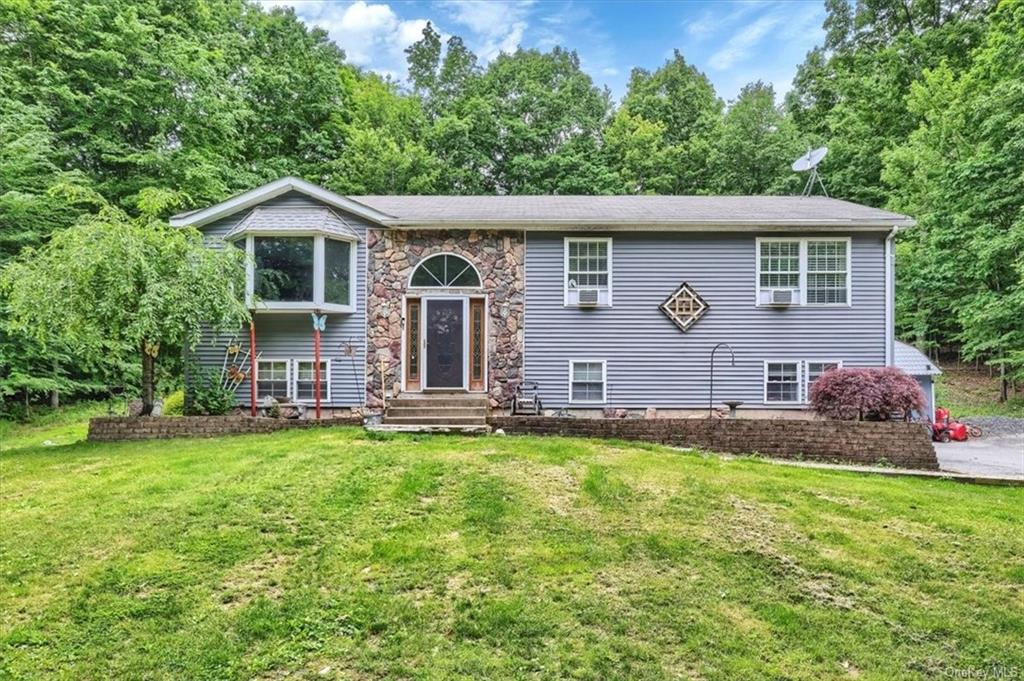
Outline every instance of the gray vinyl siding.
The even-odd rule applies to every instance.
[[[841,361],[844,367],[883,366],[885,362],[885,281],[883,232],[851,235],[852,307],[756,307],[756,268],[755,235],[747,233],[594,233],[589,236],[613,238],[612,263],[613,308],[582,309],[563,306],[564,232],[528,232],[526,246],[525,378],[538,383],[546,407],[569,406],[569,362],[573,359],[607,361],[607,406],[636,408],[647,407],[674,408],[707,407],[709,353],[718,342],[729,342],[737,357],[733,367],[727,349],[716,355],[715,400],[740,399],[745,407],[778,406],[764,401],[764,361]],[[658,308],[683,281],[690,284],[711,309],[684,334]]]
[[[321,335],[321,359],[331,359],[331,399],[325,406],[349,407],[363,405],[365,397],[365,378],[363,368],[365,364],[366,240],[368,224],[356,216],[335,209],[360,236],[356,256],[356,286],[353,292],[356,308],[354,313],[327,313],[326,329]],[[256,314],[256,347],[264,359],[313,359],[313,333],[310,313],[274,313]],[[224,357],[224,348],[236,334],[228,333],[208,333],[194,353],[201,369],[220,372]],[[221,237],[249,213],[248,209],[204,226],[201,230],[210,246],[217,247],[222,244]],[[299,192],[290,192],[265,202],[261,206],[318,206],[323,205]],[[247,378],[238,388],[236,393],[239,405],[248,405],[250,401],[249,382]],[[237,339],[248,348],[248,328],[238,330]],[[355,351],[354,356],[345,355],[348,347]]]

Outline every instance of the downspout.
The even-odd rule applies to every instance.
[[[894,366],[894,311],[895,283],[894,279],[895,269],[894,239],[899,230],[895,225],[886,237],[884,244],[885,272],[885,366]]]

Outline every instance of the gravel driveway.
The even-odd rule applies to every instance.
[[[982,428],[984,435],[980,438],[972,438],[965,442],[934,443],[941,470],[977,475],[1013,476],[1024,479],[1024,419],[1008,417],[977,417],[964,420]]]

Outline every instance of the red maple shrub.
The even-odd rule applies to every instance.
[[[926,404],[925,396],[916,380],[899,369],[887,367],[883,368],[849,369],[834,369],[826,372],[812,384],[809,396],[812,407],[816,413],[829,418],[847,420],[855,419],[863,420],[867,415],[886,420],[895,412],[903,413],[907,419],[913,410],[923,411]]]

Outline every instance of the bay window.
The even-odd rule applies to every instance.
[[[247,299],[250,305],[259,309],[274,311],[305,311],[318,310],[338,312],[353,312],[355,307],[356,242],[317,234],[290,235],[276,234],[248,234],[243,241],[249,257],[247,280]]]

